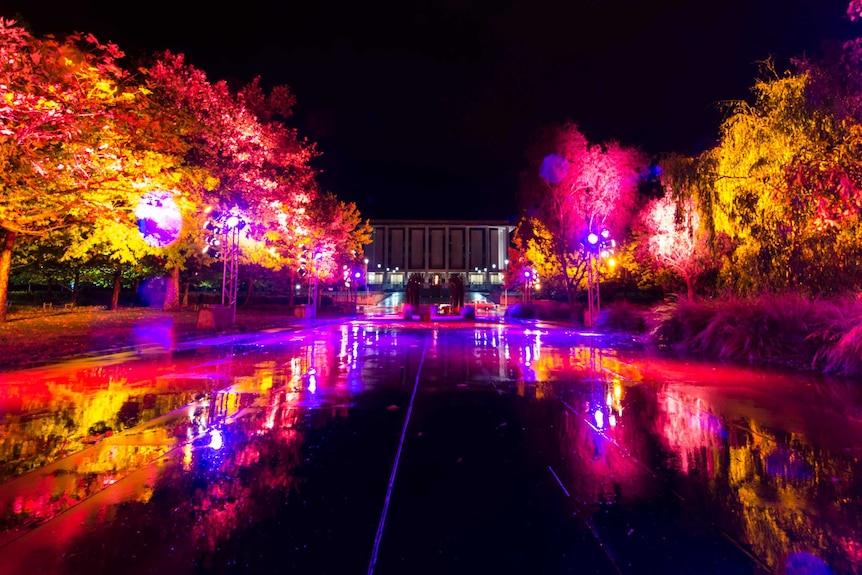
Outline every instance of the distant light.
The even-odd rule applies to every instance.
[[[223,438],[221,432],[217,429],[213,429],[211,432],[211,441],[209,445],[212,449],[216,450],[220,450],[223,446]]]
[[[591,232],[587,237],[587,239],[589,243],[594,245],[598,243],[599,238],[596,234]]]
[[[600,410],[596,410],[594,417],[596,422],[596,426],[600,429],[604,428],[604,415],[602,411]]]

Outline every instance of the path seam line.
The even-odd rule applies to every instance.
[[[372,575],[377,561],[379,548],[382,536],[395,479],[409,423],[413,408],[418,386],[420,376],[427,348],[427,336],[424,340],[422,354],[417,371],[413,389],[395,458],[389,480],[383,508],[374,543],[371,558],[368,569],[368,575]]]

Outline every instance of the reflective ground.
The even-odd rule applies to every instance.
[[[357,321],[173,344],[168,333],[137,351],[0,374],[0,573],[214,573],[413,574],[472,573],[849,574],[862,572],[862,393],[857,383],[814,376],[664,359],[605,346],[601,337],[537,324],[504,324],[495,318],[486,323]]]

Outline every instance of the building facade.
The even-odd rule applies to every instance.
[[[413,273],[421,273],[427,286],[446,285],[451,274],[461,274],[470,290],[490,290],[503,284],[504,273],[508,264],[507,255],[514,226],[504,221],[406,220],[371,220],[372,242],[365,247],[368,285],[384,290],[402,290]]]

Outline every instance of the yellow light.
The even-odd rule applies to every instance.
[[[615,267],[617,262],[616,261],[614,258],[610,258],[609,260],[608,258],[608,266],[612,268],[614,268]]]

